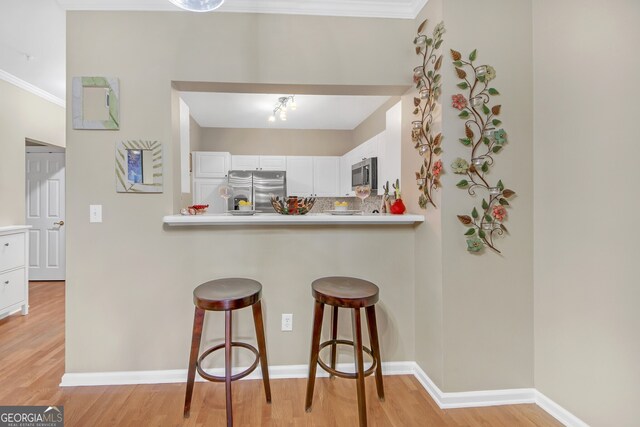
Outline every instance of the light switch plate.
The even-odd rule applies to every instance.
[[[102,205],[90,205],[90,218],[89,216],[90,223],[102,223]]]

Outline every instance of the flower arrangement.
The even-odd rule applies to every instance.
[[[416,173],[416,182],[420,190],[419,205],[422,209],[426,209],[429,203],[436,208],[432,195],[433,191],[440,186],[440,176],[442,172],[442,162],[436,158],[442,153],[442,133],[435,134],[433,130],[433,117],[441,92],[441,76],[439,72],[443,61],[443,56],[438,52],[443,42],[442,36],[445,32],[444,23],[439,23],[434,29],[431,36],[423,34],[429,21],[425,20],[418,28],[414,42],[416,55],[422,58],[421,64],[414,69],[413,79],[419,94],[414,100],[414,109],[413,114],[419,119],[413,121],[412,140],[418,153],[422,160],[420,171]]]
[[[466,176],[456,184],[458,188],[466,189],[471,196],[475,196],[478,189],[488,192],[488,197],[482,199],[481,210],[473,207],[470,215],[458,215],[459,221],[467,227],[467,250],[472,253],[480,253],[487,247],[500,254],[493,238],[508,231],[503,223],[507,218],[507,209],[510,205],[508,199],[514,196],[515,192],[506,188],[500,179],[495,185],[490,184],[487,175],[494,163],[493,156],[499,153],[507,142],[507,132],[501,128],[502,122],[497,118],[501,112],[501,105],[490,106],[493,97],[500,94],[496,88],[489,87],[489,83],[496,78],[496,70],[490,65],[473,65],[477,58],[477,50],[472,51],[467,61],[462,59],[462,54],[454,50],[450,50],[457,77],[461,80],[456,87],[465,92],[452,96],[452,107],[460,111],[459,116],[465,123],[465,137],[458,140],[466,147],[471,148],[470,161],[462,158],[455,159],[451,165],[453,173]]]

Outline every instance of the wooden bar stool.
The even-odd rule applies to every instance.
[[[375,310],[375,305],[379,297],[379,290],[377,286],[369,281],[348,277],[326,277],[313,281],[312,286],[312,294],[315,299],[314,318],[309,373],[306,396],[306,411],[311,412],[317,364],[333,376],[356,379],[359,420],[359,426],[367,426],[365,388],[364,378],[375,372],[376,388],[379,399],[384,402],[384,394],[379,343]],[[354,349],[356,373],[349,373],[336,370],[337,344],[352,345]],[[352,310],[353,341],[337,340],[338,314],[338,308],[347,308]],[[331,339],[320,344],[323,315],[325,304],[332,306],[332,316]],[[362,331],[360,313],[360,308],[365,308],[371,346],[371,350],[362,345]],[[331,345],[331,366],[327,366],[319,357],[319,351]],[[363,351],[370,355],[373,363],[369,369],[364,370],[363,361]]]
[[[184,418],[189,417],[196,370],[205,379],[215,382],[224,382],[226,386],[226,403],[227,425],[233,426],[231,382],[242,378],[250,374],[260,362],[267,403],[271,403],[271,397],[261,303],[261,284],[255,280],[239,278],[227,278],[207,282],[197,287],[193,292],[194,298],[195,310],[184,410]],[[201,340],[205,311],[225,311],[225,342],[210,348],[198,356]],[[248,307],[252,306],[258,349],[246,343],[232,342],[232,311]],[[256,358],[253,364],[243,372],[232,375],[231,362],[231,347],[243,347],[253,352]],[[214,351],[225,348],[225,377],[210,375],[202,369],[202,361]]]

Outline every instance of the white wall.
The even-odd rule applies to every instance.
[[[640,287],[635,267],[640,256],[635,231],[637,213],[640,207],[635,174],[640,153],[637,119],[640,91],[636,82],[640,73],[640,59],[636,53],[640,32],[637,22],[640,17],[640,3],[631,0],[599,1],[567,1],[534,0],[535,154],[535,387],[592,426],[637,426],[640,419],[640,408],[637,403],[640,392],[640,309]]]
[[[58,146],[65,147],[65,127],[64,123],[65,109],[0,79],[0,225],[25,224],[25,139],[27,138]]]

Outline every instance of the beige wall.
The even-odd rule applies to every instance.
[[[65,112],[63,108],[9,83],[0,80],[0,209],[0,225],[24,224],[25,220],[25,142],[26,138],[58,146],[65,147]]]
[[[344,130],[299,130],[277,129],[246,129],[224,128],[202,128],[201,147],[202,151],[222,151],[237,155],[267,155],[316,156],[341,156],[355,147],[352,137],[352,131]]]
[[[393,96],[375,111],[355,128],[352,130],[352,148],[354,148],[382,132],[386,129],[386,112],[400,101],[400,96]]]
[[[442,50],[446,54],[443,67],[442,126],[445,135],[442,158],[446,171],[442,178],[443,188],[436,192],[440,210],[427,209],[428,221],[417,229],[416,240],[416,360],[443,391],[450,392],[489,389],[507,389],[533,386],[533,317],[532,166],[532,46],[531,1],[490,0],[475,2],[460,0],[437,1],[431,0],[416,21],[414,31],[425,17],[431,20],[430,29],[443,18],[447,30]],[[460,92],[448,51],[452,48],[467,54],[477,47],[480,63],[493,64],[499,73],[494,85],[502,92],[499,102],[504,106],[502,117],[511,141],[503,153],[497,156],[491,179],[498,177],[518,192],[507,225],[511,234],[498,243],[504,255],[489,252],[479,256],[467,253],[463,227],[455,216],[469,213],[475,200],[465,192],[454,187],[459,178],[448,167],[457,156],[467,157],[469,153],[458,141],[464,134],[463,124],[450,104],[452,95]],[[409,209],[417,212],[417,191],[413,174],[419,166],[419,159],[410,141],[410,117],[406,117],[403,162],[404,194],[410,197]],[[479,22],[501,23],[488,27],[479,26]],[[411,97],[406,97],[405,105],[411,109]],[[419,64],[416,56],[414,66]]]
[[[592,426],[638,426],[640,409],[637,403],[640,392],[640,339],[639,282],[635,268],[640,254],[634,232],[636,215],[640,207],[634,174],[640,154],[637,136],[638,89],[635,82],[640,74],[640,61],[634,52],[640,36],[637,21],[640,16],[640,4],[635,1],[567,1],[535,0],[534,4],[535,146],[535,384],[537,389]]]
[[[68,12],[67,77],[100,74],[120,77],[122,126],[120,131],[84,132],[68,129],[68,259],[66,343],[66,371],[73,372],[186,368],[193,311],[191,292],[197,284],[215,277],[245,275],[263,282],[270,365],[307,363],[310,336],[312,300],[309,287],[312,279],[326,274],[349,274],[367,278],[381,285],[381,329],[384,360],[414,360],[414,312],[410,302],[414,293],[414,235],[412,227],[191,228],[165,229],[161,216],[175,212],[181,202],[177,177],[178,131],[171,114],[177,112],[178,92],[171,89],[171,81],[210,81],[260,83],[406,85],[406,69],[396,65],[408,62],[410,52],[400,48],[412,35],[411,20],[359,19],[273,15],[106,12]],[[165,143],[165,178],[163,194],[116,194],[113,173],[113,154],[116,141],[136,138],[157,139]],[[104,223],[89,224],[85,214],[89,203],[103,204]],[[254,336],[246,312],[239,315],[239,337],[250,339]],[[280,333],[280,313],[294,313],[294,333]],[[210,325],[205,332],[207,337],[221,336],[221,330]],[[110,43],[103,44],[104,34],[110,34]]]
[[[442,232],[441,228],[442,220],[440,207],[442,190],[435,191],[433,195],[438,208],[429,207],[425,211],[417,205],[420,194],[415,179],[415,172],[420,170],[422,160],[414,146],[411,139],[411,122],[415,120],[413,98],[416,94],[416,89],[412,87],[402,99],[403,124],[402,129],[402,192],[409,212],[425,214],[426,222],[416,227],[415,251],[416,255],[415,283],[416,291],[414,302],[416,315],[416,333],[415,337],[416,347],[415,360],[421,368],[441,389],[444,385],[443,370],[443,321]],[[430,0],[414,22],[413,31],[415,32],[423,19],[429,19],[428,31],[432,32],[435,25],[443,20],[442,0]],[[438,132],[441,128],[441,115],[435,115],[434,130]],[[409,71],[420,63],[420,59],[413,53]]]

